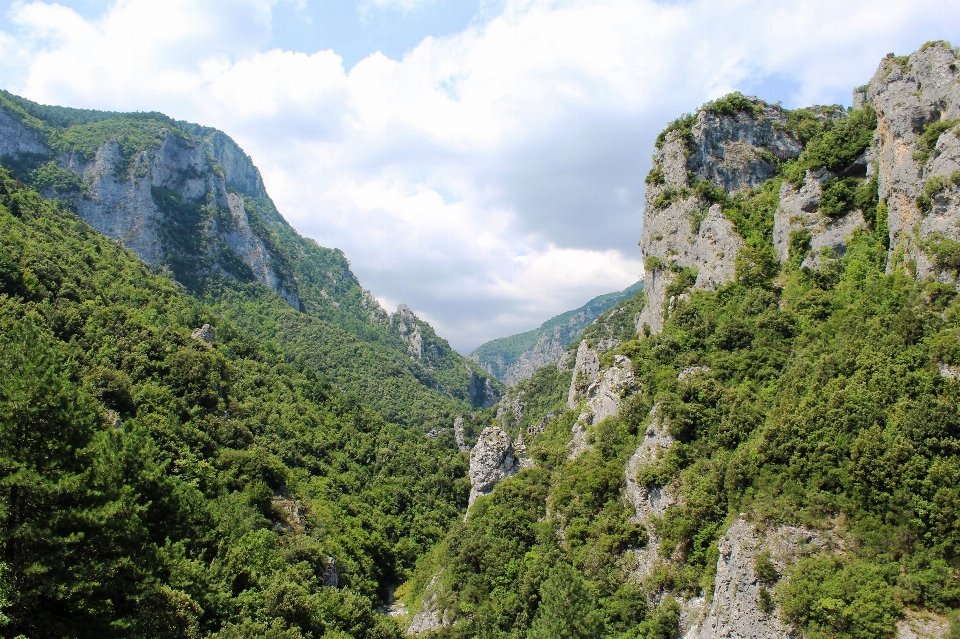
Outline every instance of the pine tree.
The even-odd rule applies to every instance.
[[[602,630],[595,605],[584,580],[576,569],[563,561],[552,568],[547,579],[543,584],[541,592],[541,602],[531,627],[527,635],[528,639],[584,639],[600,637]]]

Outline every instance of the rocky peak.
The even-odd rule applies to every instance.
[[[26,117],[10,103],[0,103],[0,156],[21,167],[41,167],[62,177],[52,184],[38,183],[43,195],[71,202],[77,213],[93,227],[135,252],[144,262],[173,272],[174,277],[189,286],[216,271],[229,278],[261,281],[299,310],[300,304],[293,276],[274,267],[284,261],[271,253],[273,245],[263,224],[252,221],[247,206],[251,199],[267,197],[258,169],[229,137],[218,131],[185,124],[185,130],[173,126],[145,131],[154,137],[143,148],[132,150],[121,145],[117,137],[106,137],[94,151],[80,151],[46,139],[51,133]]]
[[[406,304],[400,304],[391,318],[391,322],[395,327],[401,338],[407,345],[408,351],[411,357],[418,360],[422,359],[424,354],[423,343],[423,336],[420,327],[420,320]]]
[[[957,51],[944,42],[932,42],[909,56],[886,56],[869,83],[854,92],[855,106],[870,105],[876,112],[878,120],[871,157],[877,163],[879,200],[886,205],[890,247],[888,269],[912,264],[911,269],[919,277],[933,276],[945,282],[955,282],[954,267],[948,256],[951,243],[960,241],[958,198],[960,191],[960,143],[957,126],[960,122],[960,74]]]
[[[641,248],[645,258],[645,277],[646,305],[637,320],[638,332],[646,325],[653,333],[661,330],[671,287],[680,275],[694,280],[690,285],[702,289],[712,289],[733,279],[735,259],[744,242],[716,202],[719,193],[726,195],[756,187],[777,174],[779,163],[799,156],[804,147],[791,129],[788,114],[779,107],[737,93],[703,106],[695,115],[684,117],[671,124],[658,139],[647,184]]]

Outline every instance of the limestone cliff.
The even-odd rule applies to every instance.
[[[960,241],[958,197],[960,193],[960,145],[957,126],[960,122],[960,90],[957,52],[944,42],[933,42],[909,56],[899,57],[891,55],[884,59],[870,82],[854,94],[855,106],[869,105],[876,111],[878,124],[869,157],[877,166],[880,202],[885,203],[890,245],[888,269],[906,266],[919,277],[933,276],[943,282],[956,282],[956,266],[950,258],[950,242]]]
[[[728,194],[755,188],[777,174],[779,163],[798,157],[804,148],[787,126],[789,118],[782,108],[751,98],[742,97],[734,113],[705,106],[694,115],[680,120],[665,131],[658,140],[646,192],[641,248],[646,264],[645,285],[647,303],[636,323],[639,331],[645,323],[655,333],[662,327],[669,289],[682,269],[695,269],[694,288],[712,289],[733,279],[736,256],[745,243],[717,203],[711,203],[708,187],[717,188]]]

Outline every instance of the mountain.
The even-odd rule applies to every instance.
[[[424,429],[450,427],[457,416],[496,402],[502,385],[458,352],[404,305],[388,314],[352,274],[346,256],[339,250],[320,247],[291,228],[275,208],[252,161],[229,137],[217,130],[173,120],[159,113],[115,113],[40,105],[6,92],[0,92],[0,162],[25,183],[136,253],[156,273],[169,277],[259,339],[281,341],[289,358],[301,358],[340,387],[352,392],[391,422]]]
[[[396,624],[375,610],[462,512],[468,497],[467,465],[450,432],[431,441],[416,429],[393,425],[338,386],[278,336],[268,338],[250,332],[221,312],[226,306],[204,303],[167,276],[156,273],[135,254],[97,231],[61,203],[44,199],[0,170],[0,424],[0,635],[12,637],[400,637]],[[288,301],[272,294],[248,302],[255,311],[295,314]]]
[[[713,639],[946,637],[960,634],[960,482],[960,95],[960,50],[938,40],[907,56],[887,56],[867,84],[853,91],[853,108],[822,106],[791,110],[734,92],[670,123],[658,137],[647,185],[641,246],[645,258],[644,305],[623,300],[594,322],[564,357],[516,384],[493,410],[470,455],[471,506],[398,593],[406,604],[408,633],[440,637],[585,637]]]
[[[579,308],[558,315],[544,322],[539,328],[507,337],[494,339],[483,344],[471,353],[470,358],[482,368],[509,386],[531,376],[536,369],[547,364],[557,361],[569,344],[600,314],[624,299],[632,296],[643,288],[643,283],[639,282],[622,291],[605,294],[594,298]]]

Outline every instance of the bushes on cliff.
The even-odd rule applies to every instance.
[[[823,130],[807,143],[806,148],[798,159],[786,164],[783,169],[783,177],[797,187],[802,185],[807,170],[823,167],[834,173],[838,173],[848,168],[871,145],[877,124],[876,112],[868,106],[862,109],[850,111],[848,118],[826,120],[823,124]]]

